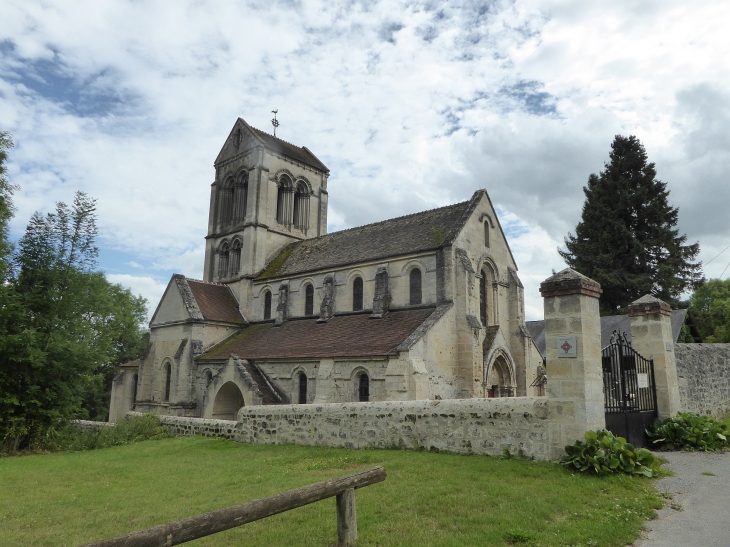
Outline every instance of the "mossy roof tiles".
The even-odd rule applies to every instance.
[[[203,316],[207,320],[243,324],[244,321],[238,309],[238,303],[231,290],[227,285],[212,283],[190,279],[186,279],[195,300]]]
[[[476,205],[481,192],[477,192],[470,200],[460,203],[329,234],[321,237],[300,241],[284,248],[255,279],[260,280],[293,275],[311,271],[323,270],[348,265],[378,260],[437,249],[451,242],[456,237]],[[281,260],[282,253],[288,253],[285,259]]]

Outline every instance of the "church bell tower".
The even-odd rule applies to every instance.
[[[289,243],[326,234],[327,218],[327,181],[330,171],[307,147],[299,147],[248,125],[243,119],[238,118],[214,164],[216,175],[211,191],[204,271],[204,281],[231,283],[260,272],[277,252]]]

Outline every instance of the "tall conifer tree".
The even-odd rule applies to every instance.
[[[567,251],[558,250],[569,266],[601,283],[603,291],[600,302],[602,315],[619,313],[629,304],[647,293],[673,304],[685,290],[695,288],[702,279],[701,263],[693,261],[699,252],[699,243],[686,245],[687,238],[677,231],[678,209],[669,205],[666,184],[656,179],[655,163],[648,163],[645,149],[636,137],[617,135],[611,145],[610,160],[599,174],[591,174],[584,190],[586,200],[574,235],[569,233],[565,240]]]

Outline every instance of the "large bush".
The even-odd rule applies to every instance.
[[[586,442],[576,441],[574,445],[565,447],[566,455],[561,458],[560,463],[572,469],[582,472],[594,473],[600,476],[617,473],[637,474],[650,477],[655,475],[660,465],[660,463],[648,449],[636,449],[623,438],[614,436],[610,431],[601,430],[599,431],[587,431],[585,434]]]
[[[730,448],[728,440],[730,433],[727,425],[709,416],[701,416],[689,413],[678,413],[675,417],[655,422],[653,426],[646,431],[654,446],[662,450],[694,450],[711,451]]]

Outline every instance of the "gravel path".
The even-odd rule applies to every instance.
[[[647,532],[635,543],[635,547],[730,547],[730,453],[676,452],[659,454],[669,461],[667,465],[677,476],[661,479],[657,484],[657,489],[668,497],[665,507],[658,511],[658,519],[647,522]]]

